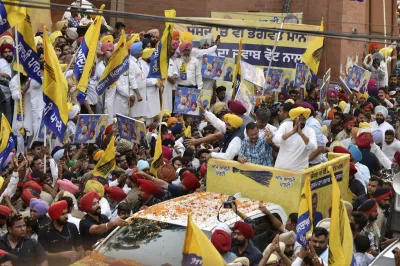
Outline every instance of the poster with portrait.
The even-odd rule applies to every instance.
[[[191,115],[199,115],[199,109],[198,105],[201,103],[205,108],[209,108],[212,94],[212,90],[202,90],[195,88],[178,87],[175,94],[174,105],[174,113],[177,113]]]
[[[97,138],[101,138],[105,130],[108,125],[108,120],[109,114],[79,114],[78,120],[74,137],[74,143],[95,143]]]
[[[45,126],[44,124],[44,120],[42,119],[38,134],[37,135],[36,140],[39,141],[43,141],[44,139],[44,130]],[[47,139],[51,134],[52,132],[51,131],[47,126],[46,129]]]
[[[311,81],[312,76],[308,66],[304,64],[297,64],[296,66],[294,82],[294,86],[297,88],[298,88],[302,85],[304,85],[304,88],[309,88]]]
[[[251,91],[244,82],[241,82],[241,83],[237,92],[235,100],[241,101],[246,108],[246,111],[247,109],[246,115],[249,115],[252,110],[254,109],[256,101],[256,96],[252,95]]]
[[[229,58],[225,57],[225,59],[223,67],[223,81],[232,82],[233,82],[233,76],[235,72],[235,69],[236,63],[234,58]]]
[[[204,55],[203,58],[201,71],[202,75],[203,78],[208,79],[215,79],[213,80],[222,79],[223,77],[223,68],[225,60],[225,58],[223,57],[214,56],[208,55]]]
[[[361,92],[361,93],[365,93],[371,74],[372,73],[359,66],[355,64],[353,66],[349,68],[349,74],[346,80],[346,84],[349,89]]]
[[[277,92],[288,93],[290,82],[292,79],[293,70],[291,69],[290,69],[272,67],[270,68],[264,68],[264,74],[266,82],[266,83],[265,87],[266,91],[272,91]]]
[[[140,121],[120,114],[116,114],[119,134],[121,138],[128,140],[134,143],[139,144],[145,147],[147,146],[146,135],[146,128],[144,123]]]
[[[242,73],[242,78],[247,81],[254,84],[255,85],[260,87],[264,87],[265,83],[265,79],[263,70],[243,61],[241,61],[240,65]]]

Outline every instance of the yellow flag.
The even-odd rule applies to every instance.
[[[155,149],[153,159],[153,161],[151,165],[150,172],[156,176],[157,178],[157,172],[158,168],[164,164],[162,152],[162,143],[161,126],[161,122],[160,125],[158,129],[158,137],[155,145]],[[162,121],[162,118],[164,114],[164,110],[160,112],[159,117],[159,121]]]
[[[191,128],[190,124],[187,128],[185,125],[185,122],[183,116],[181,118],[181,123],[184,130],[184,133],[185,137],[191,137]]]
[[[121,75],[129,70],[129,58],[128,49],[126,49],[126,36],[124,30],[121,31],[121,36],[111,57],[96,87],[97,96],[101,96],[106,88],[113,88]]]
[[[87,88],[90,77],[90,73],[94,64],[96,55],[102,21],[102,16],[97,15],[93,23],[89,27],[85,35],[78,52],[76,61],[74,69],[74,73],[79,81],[77,88],[85,94]],[[100,13],[104,9],[105,5],[103,4],[100,9]]]
[[[241,62],[242,52],[242,39],[241,37],[239,44],[239,48],[237,57],[236,61],[236,65],[234,78],[233,85],[232,99],[234,99],[236,95],[236,93],[240,86],[241,80],[241,73],[242,75],[240,60]]]
[[[332,202],[330,227],[329,242],[329,265],[331,266],[354,265],[353,250],[353,239],[348,216],[347,217],[347,212],[343,202],[341,201],[340,190],[332,167],[330,166],[327,168],[331,175],[332,185]]]
[[[223,259],[220,254],[215,248],[208,238],[203,232],[193,221],[189,213],[184,245],[183,248],[183,256],[182,265],[186,266],[187,265],[217,266],[222,266],[227,265]]]
[[[314,74],[317,74],[323,50],[324,44],[324,37],[317,36],[313,41],[311,41],[306,51],[302,56],[302,61],[311,69]],[[322,32],[324,31],[324,27],[323,18],[321,22],[320,31]]]
[[[48,38],[46,27],[43,36],[44,57],[45,63],[43,78],[43,98],[45,105],[43,116],[44,123],[62,142],[63,140],[65,131],[68,120],[68,110],[67,99],[68,85],[65,77],[62,71],[54,49]]]
[[[308,175],[305,180],[302,190],[299,207],[298,214],[298,221],[296,227],[296,238],[299,243],[305,248],[307,247],[307,242],[306,237],[307,233],[312,231],[313,224],[312,221],[312,199],[311,195],[310,176]]]
[[[10,0],[6,1],[9,2],[13,3],[13,5],[9,4],[0,3],[0,35],[9,30],[16,25],[20,23],[24,20],[27,13],[27,11],[26,7],[19,6],[20,2],[21,1],[15,0]]]
[[[104,178],[107,178],[111,171],[115,169],[116,164],[115,143],[115,136],[113,136],[110,141],[103,155],[96,165],[92,172],[93,176],[100,176]]]
[[[0,135],[0,171],[1,171],[3,163],[8,157],[10,153],[15,146],[17,142],[17,140],[15,136],[12,132],[11,126],[10,125],[7,119],[4,114],[1,114]]]

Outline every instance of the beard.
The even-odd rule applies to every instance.
[[[385,141],[387,145],[389,145],[393,143],[393,140],[389,142],[387,141]]]
[[[236,239],[232,241],[232,244],[237,246],[242,247],[246,244],[246,240],[238,240]]]
[[[68,218],[67,218],[63,220],[59,219],[56,220],[59,225],[63,225],[67,224],[68,220]]]
[[[375,217],[374,217],[370,215],[369,214],[368,219],[371,223],[372,222],[377,220],[377,216]]]
[[[292,251],[286,252],[283,253],[289,258],[291,258],[293,256],[294,252],[293,249]]]
[[[326,246],[322,248],[318,247],[314,247],[316,254],[319,256],[326,250],[328,246],[326,244]]]
[[[101,209],[99,206],[96,210],[92,211],[90,211],[90,214],[95,216],[99,216],[101,213]]]
[[[379,124],[382,124],[385,120],[386,119],[380,118],[376,118],[376,122]]]
[[[7,56],[3,58],[9,63],[11,63],[13,59],[13,56]]]

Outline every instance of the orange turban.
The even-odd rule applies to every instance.
[[[372,49],[375,48],[377,50],[381,49],[380,48],[380,44],[373,42],[369,44],[368,48],[368,52],[371,53],[372,53]]]

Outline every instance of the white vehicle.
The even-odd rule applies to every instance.
[[[193,220],[206,235],[210,236],[213,230],[221,221],[232,227],[240,219],[232,210],[221,207],[229,196],[216,193],[204,192],[182,196],[150,207],[146,210],[138,212],[130,218],[132,222],[131,226],[117,228],[96,248],[93,254],[72,265],[79,266],[98,266],[109,265],[112,261],[114,266],[118,261],[127,265],[149,265],[153,266],[160,265],[181,265],[182,257],[182,250],[185,237],[188,213],[191,213]],[[265,205],[272,214],[286,223],[287,215],[281,206],[270,203],[263,203],[257,200],[238,198],[236,202],[238,210],[254,220],[256,225],[255,232],[255,237],[273,228],[268,219],[259,209],[259,203]]]

